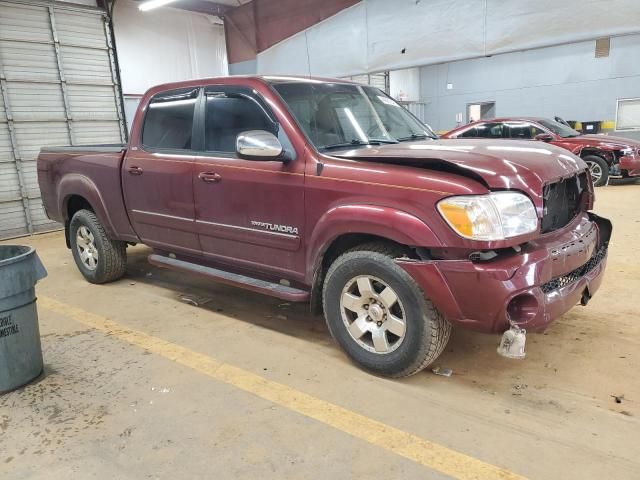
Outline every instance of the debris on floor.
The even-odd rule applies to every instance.
[[[448,377],[452,376],[453,370],[450,368],[443,367],[439,366],[435,366],[437,367],[432,368],[432,372],[437,375]]]
[[[512,387],[512,395],[517,396],[519,396],[523,394],[524,390],[526,390],[528,386],[527,384],[514,384]]]
[[[193,306],[199,306],[199,305],[196,300],[190,297],[184,296],[180,296],[180,300],[185,303],[189,304]]]
[[[199,297],[188,295],[183,294],[178,297],[182,302],[194,306],[198,307],[199,306],[203,306],[210,302],[213,299],[206,297]]]
[[[611,395],[612,399],[613,397],[615,401],[615,403],[621,404],[623,402],[624,398],[624,394],[620,395]]]

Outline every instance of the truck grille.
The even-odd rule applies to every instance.
[[[595,268],[606,255],[607,251],[607,246],[601,246],[594,254],[588,262],[567,274],[555,278],[541,286],[542,293],[547,294],[571,284],[583,277]]]
[[[585,171],[582,174],[556,182],[545,185],[543,189],[543,216],[541,224],[541,233],[547,233],[559,229],[566,225],[580,212],[582,196],[587,187],[587,177]]]

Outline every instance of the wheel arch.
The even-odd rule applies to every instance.
[[[442,244],[429,226],[417,217],[403,211],[388,207],[379,207],[359,205],[346,205],[329,210],[316,225],[307,248],[307,278],[311,285],[311,310],[316,313],[321,312],[321,296],[325,273],[333,261],[343,253],[359,245],[373,242],[392,243],[407,251],[407,256],[417,258],[414,247],[436,247]]]
[[[611,166],[615,159],[615,155],[613,151],[609,151],[596,147],[583,147],[577,154],[583,159],[587,156],[594,155],[603,158],[608,165]]]
[[[65,222],[65,231],[68,231],[68,225],[73,215],[79,210],[86,208],[90,210],[96,215],[110,237],[115,238],[115,234],[116,230],[110,217],[104,201],[98,188],[93,181],[83,175],[77,174],[69,174],[60,181],[58,188],[58,203]],[[67,244],[69,247],[69,242],[67,237]]]

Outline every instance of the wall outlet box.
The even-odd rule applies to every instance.
[[[447,83],[446,88],[448,90],[452,90],[453,88],[453,84],[451,83]]]

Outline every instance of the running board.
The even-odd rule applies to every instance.
[[[156,254],[151,254],[148,258],[149,263],[162,268],[167,268],[185,272],[197,274],[208,278],[214,281],[268,295],[285,300],[293,302],[304,302],[309,300],[310,296],[309,292],[291,287],[221,270]]]

